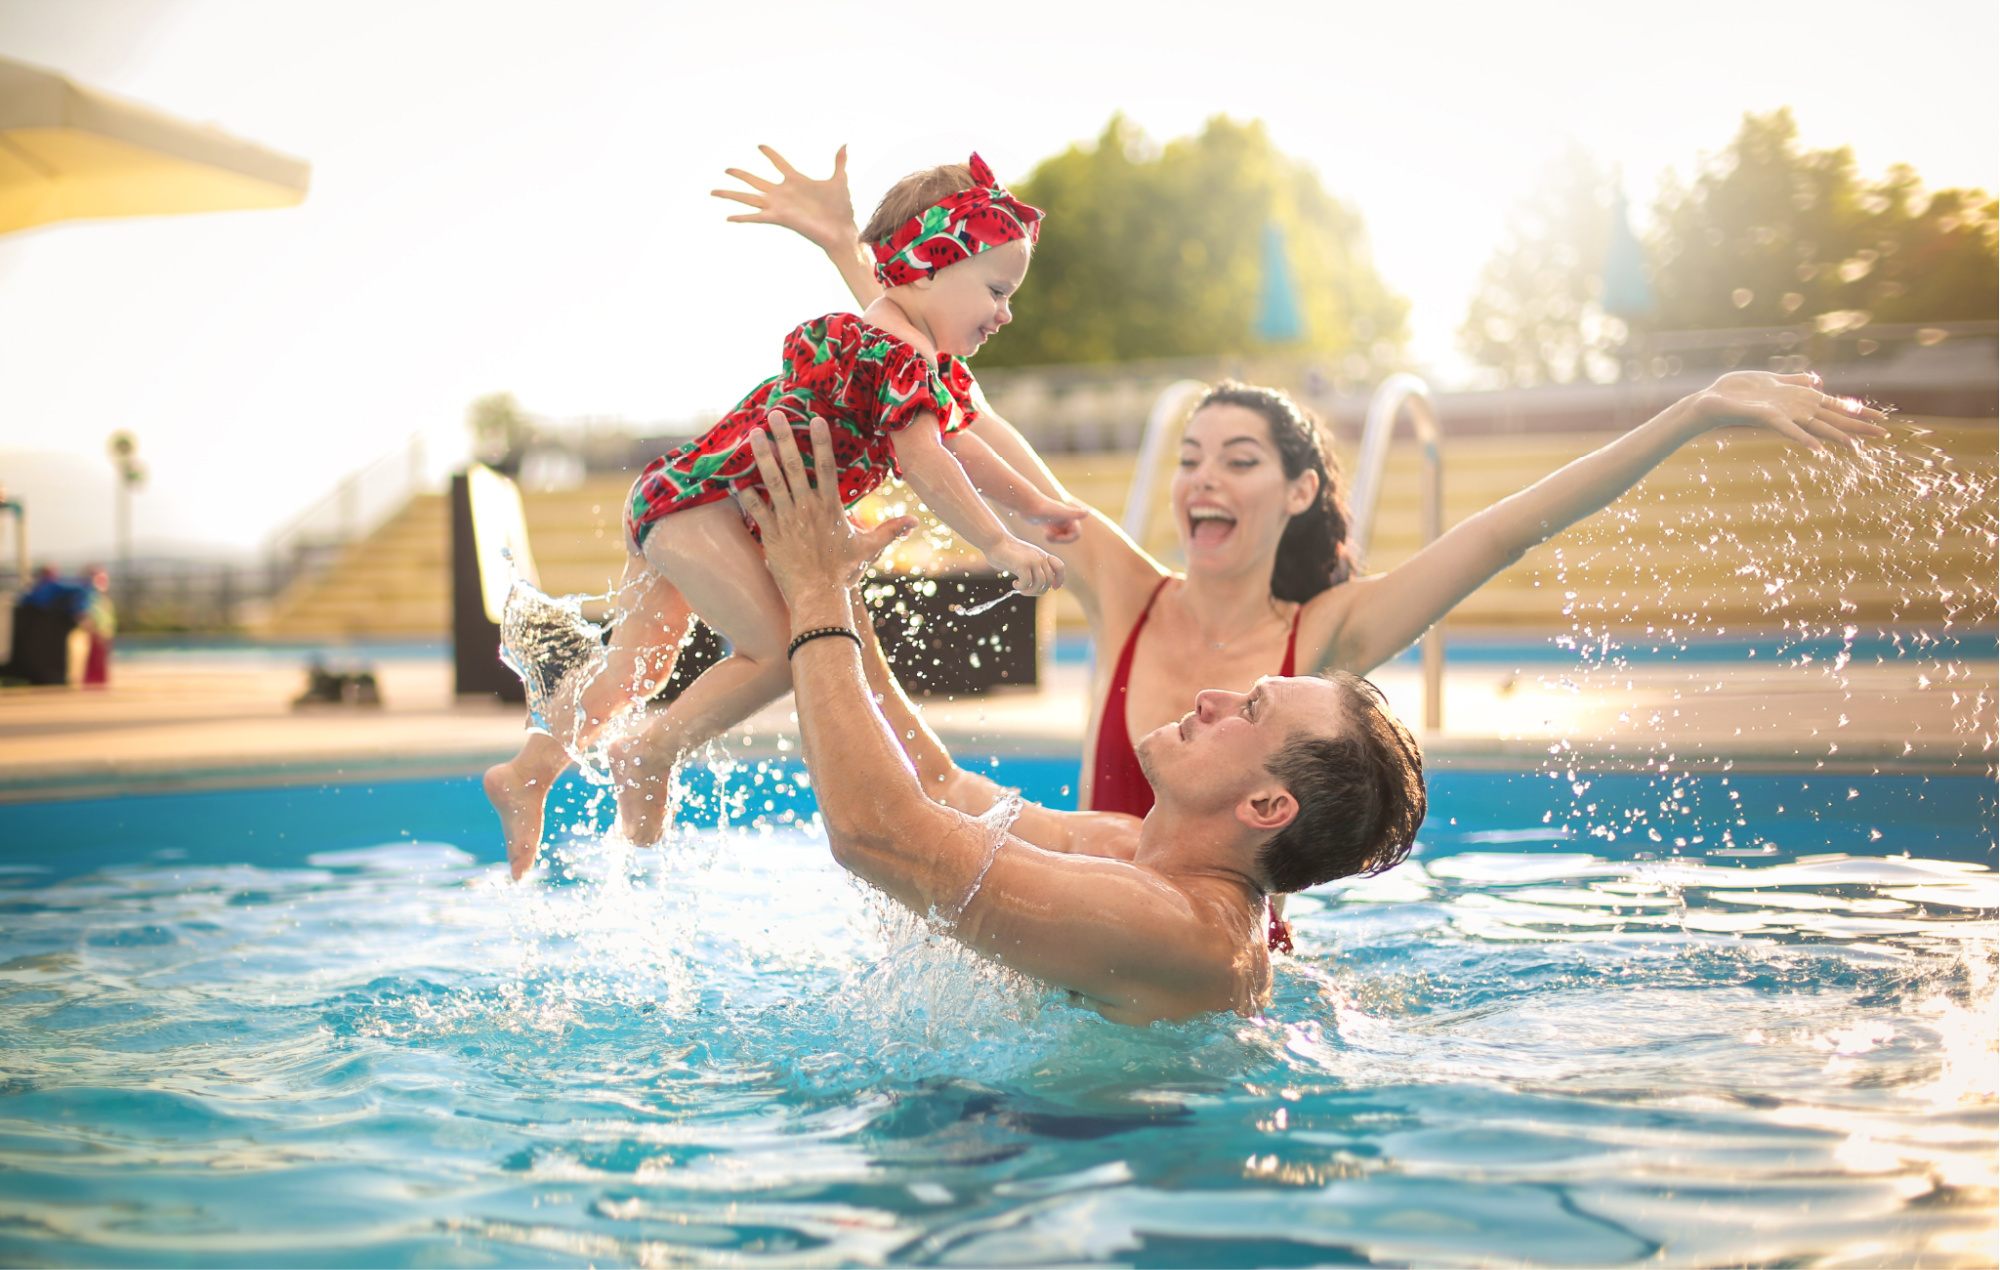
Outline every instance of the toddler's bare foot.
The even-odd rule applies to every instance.
[[[664,796],[653,788],[652,782],[646,782],[644,789],[621,785],[616,796],[618,832],[629,842],[638,847],[658,847],[667,827],[668,817]]]
[[[670,762],[651,753],[644,737],[640,735],[622,739],[610,746],[610,765],[616,784],[617,825],[620,833],[635,846],[650,847],[658,845],[667,828],[672,767]]]
[[[511,875],[516,881],[532,868],[537,858],[543,826],[547,784],[520,772],[515,762],[505,762],[489,768],[483,776],[483,788],[501,821]]]

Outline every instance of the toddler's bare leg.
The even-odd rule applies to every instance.
[[[689,607],[676,589],[635,554],[629,557],[619,593],[619,613],[603,668],[582,686],[575,700],[553,703],[549,726],[571,737],[577,746],[588,745],[605,724],[650,695],[671,671],[673,659],[691,618]],[[501,819],[511,873],[517,880],[533,866],[539,850],[549,789],[571,762],[564,745],[546,733],[531,732],[515,757],[486,771],[482,786]]]
[[[653,532],[647,543],[648,560],[677,586],[689,605],[731,645],[731,654],[701,674],[668,706],[647,712],[644,723],[611,745],[612,767],[617,777],[620,828],[632,842],[647,846],[657,841],[664,827],[668,785],[672,769],[683,755],[713,739],[786,691],[792,682],[784,653],[789,634],[789,612],[734,504],[724,502],[677,513]]]

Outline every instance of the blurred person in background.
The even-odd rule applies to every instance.
[[[90,565],[85,570],[88,579],[79,626],[88,641],[81,679],[82,686],[102,688],[108,685],[112,644],[116,633],[117,619],[110,592],[110,582],[107,570],[99,565]]]
[[[13,607],[10,658],[0,669],[0,677],[43,687],[73,683],[83,658],[72,657],[71,640],[89,607],[90,589],[80,583],[62,578],[53,566],[43,565],[33,570],[31,584],[16,600]]]

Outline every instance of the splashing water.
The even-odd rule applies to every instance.
[[[1433,796],[1462,822],[1429,826],[1412,862],[1298,897],[1292,912],[1302,955],[1282,961],[1266,1015],[1123,1029],[986,963],[840,872],[815,826],[687,830],[657,853],[578,831],[555,847],[546,883],[524,889],[457,845],[485,843],[477,782],[172,796],[58,807],[38,823],[120,849],[14,857],[0,879],[10,918],[0,926],[0,1205],[33,1212],[0,1235],[13,1262],[294,1262],[304,1246],[340,1263],[1280,1264],[1517,1262],[1571,1264],[1978,1264],[1990,1257],[1994,1204],[1995,878],[1962,787],[1952,816],[1881,777],[1857,801],[1910,809],[1879,857],[1831,854],[1825,827],[1753,861],[1644,861],[1538,824],[1548,792],[1526,775],[1439,772]],[[1605,776],[1591,798],[1642,798],[1641,777]],[[21,810],[0,808],[0,841],[20,841]],[[1811,797],[1840,805],[1843,779],[1819,778]]]
[[[1578,664],[1544,683],[1580,703],[1616,701],[1625,706],[1613,723],[1567,727],[1549,741],[1543,773],[1571,796],[1561,818],[1583,840],[1636,843],[1659,852],[1757,853],[1769,842],[1742,834],[1750,819],[1775,809],[1745,806],[1741,790],[1708,784],[1703,807],[1691,805],[1692,773],[1734,771],[1746,760],[1808,771],[1995,772],[1994,622],[2000,513],[1992,461],[1963,439],[1903,422],[1894,439],[1846,456],[1810,460],[1735,437],[1685,455],[1547,551],[1551,572],[1572,629],[1556,641]],[[1648,773],[1653,796],[1615,805],[1588,797],[1594,778],[1611,770]]]
[[[990,611],[1002,604],[1023,594],[1018,591],[1010,591],[973,605],[953,604],[950,611],[955,615],[968,617],[980,615]]]
[[[608,736],[597,736],[586,742],[580,704],[587,689],[607,668],[606,638],[608,629],[617,622],[617,613],[603,626],[588,620],[582,612],[585,602],[619,599],[615,596],[577,595],[551,597],[517,574],[509,589],[500,626],[500,659],[522,679],[526,692],[529,729],[549,735],[560,743],[592,783],[607,784],[611,778],[606,755]]]

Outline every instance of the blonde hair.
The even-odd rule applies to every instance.
[[[974,188],[975,183],[969,164],[942,165],[913,173],[897,181],[884,195],[860,236],[864,243],[884,243],[903,223],[950,195]]]

